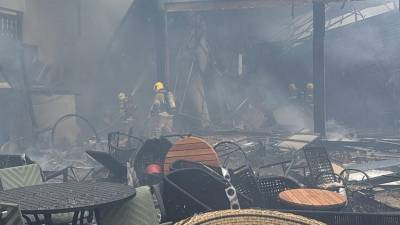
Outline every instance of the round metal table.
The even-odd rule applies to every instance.
[[[285,203],[297,209],[310,209],[329,210],[340,209],[346,205],[346,198],[338,193],[330,191],[319,189],[307,189],[302,188],[298,189],[293,189],[284,191],[279,194],[279,199]]]
[[[27,215],[33,215],[38,223],[40,214],[44,215],[45,225],[52,225],[51,215],[53,214],[73,212],[72,224],[76,225],[78,220],[79,212],[80,214],[80,221],[82,225],[85,211],[89,211],[89,217],[91,217],[93,210],[95,215],[97,224],[101,223],[99,210],[107,206],[110,206],[134,197],[136,193],[134,188],[123,184],[103,182],[94,183],[92,182],[81,182],[77,183],[49,183],[13,189],[0,192],[0,201],[17,204],[19,205],[21,212],[28,223],[32,223]]]

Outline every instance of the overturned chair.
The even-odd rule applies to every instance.
[[[175,170],[165,175],[162,190],[162,195],[165,208],[166,220],[175,222],[198,213],[240,207],[246,208],[251,206],[253,200],[247,196],[239,192],[220,174],[207,166],[202,167],[204,168],[198,167],[188,168]]]

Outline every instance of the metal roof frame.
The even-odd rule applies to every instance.
[[[327,3],[332,2],[360,1],[362,0],[296,0],[165,0],[160,3],[162,9],[166,12],[176,12],[199,11],[227,10],[237,10],[250,9],[272,7],[288,6],[301,5],[308,3],[317,2],[323,2]]]

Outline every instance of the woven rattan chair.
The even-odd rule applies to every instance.
[[[244,224],[259,225],[322,225],[325,223],[292,214],[273,211],[258,210],[252,209],[247,209],[245,210],[229,210],[219,211],[202,214],[186,219],[175,224],[176,225],[232,225],[236,224],[240,225]]]

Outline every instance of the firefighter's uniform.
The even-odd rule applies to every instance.
[[[176,108],[175,99],[172,92],[167,90],[162,82],[158,82],[154,85],[154,89],[156,93],[154,98],[153,103],[151,110],[152,120],[152,130],[150,136],[153,138],[158,138],[162,135],[168,134],[173,132],[173,114]]]

